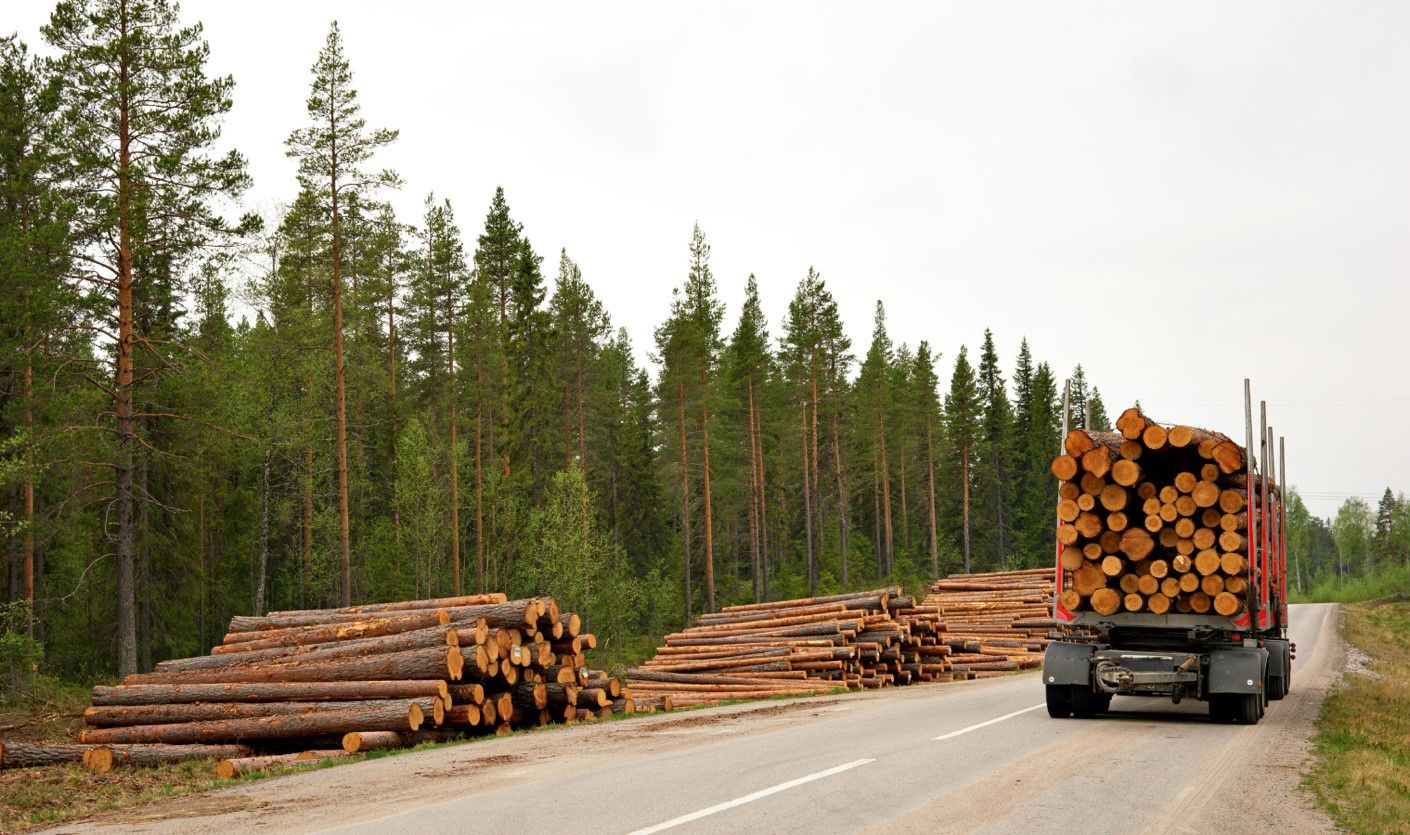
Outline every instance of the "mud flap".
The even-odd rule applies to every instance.
[[[1263,647],[1232,647],[1211,651],[1208,678],[1208,693],[1263,693],[1264,677],[1269,665],[1269,652]]]
[[[1048,644],[1045,653],[1043,669],[1043,682],[1049,685],[1077,685],[1090,686],[1091,678],[1091,657],[1095,649],[1093,645],[1055,641]]]

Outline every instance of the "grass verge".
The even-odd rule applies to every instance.
[[[1342,684],[1326,699],[1318,722],[1314,753],[1315,765],[1303,780],[1338,825],[1354,832],[1410,832],[1410,603],[1384,601],[1345,605],[1344,638],[1369,658],[1353,653],[1353,663]]]

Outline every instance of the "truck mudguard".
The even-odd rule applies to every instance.
[[[1231,647],[1210,651],[1209,678],[1208,693],[1261,693],[1263,689],[1263,678],[1269,662],[1269,652],[1261,647]]]
[[[1285,682],[1289,674],[1290,660],[1289,645],[1286,640],[1278,639],[1268,639],[1265,644],[1269,655],[1267,673],[1269,677],[1281,677]]]
[[[1095,648],[1091,644],[1069,643],[1058,641],[1048,643],[1045,653],[1043,669],[1043,679],[1045,684],[1067,685],[1089,685],[1091,680],[1091,657]]]

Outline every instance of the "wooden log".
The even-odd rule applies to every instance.
[[[1123,600],[1123,606],[1124,610],[1132,612],[1139,612],[1144,608],[1145,602],[1145,598],[1139,593],[1126,594]]]
[[[1064,455],[1055,456],[1050,466],[1050,471],[1054,477],[1061,481],[1069,481],[1075,478],[1079,471],[1079,464],[1077,459],[1069,455]]]
[[[1176,474],[1172,483],[1180,493],[1187,494],[1192,493],[1199,481],[1193,472],[1183,471]]]
[[[1201,591],[1195,591],[1190,596],[1190,605],[1193,612],[1200,614],[1205,614],[1209,612],[1211,607],[1211,600],[1209,596]]]
[[[419,729],[423,720],[422,712],[415,702],[408,702],[409,706],[387,707],[366,710],[312,711],[300,714],[169,724],[162,724],[86,729],[80,733],[80,742],[95,744],[126,743],[207,743],[237,740],[276,739],[340,735],[351,729],[414,731]]]
[[[1107,577],[1098,566],[1087,563],[1073,573],[1073,588],[1084,597],[1090,597],[1098,590],[1105,587],[1107,582]]]
[[[1215,612],[1222,616],[1228,617],[1236,614],[1243,608],[1242,603],[1236,595],[1227,591],[1222,591],[1214,598],[1213,605]]]
[[[1125,488],[1116,484],[1109,484],[1101,490],[1100,501],[1103,508],[1110,512],[1121,511],[1127,506],[1129,496]]]
[[[1236,514],[1243,510],[1245,506],[1245,496],[1242,490],[1229,488],[1221,490],[1218,504],[1221,510],[1226,514]]]
[[[335,711],[397,707],[406,711],[409,701],[419,705],[425,715],[430,716],[434,704],[441,703],[438,697],[415,700],[398,699],[382,700],[321,702],[316,707],[305,702],[235,702],[183,703],[131,706],[91,706],[84,711],[83,718],[87,725],[100,727],[165,724],[300,714],[316,709]]]
[[[249,631],[227,634],[225,644],[212,647],[211,654],[240,653],[275,648],[305,646],[326,643],[367,639],[397,635],[450,624],[450,615],[445,609],[393,616],[368,618],[345,623],[334,623],[269,630]]]
[[[1115,553],[1120,549],[1121,533],[1113,531],[1106,531],[1101,534],[1098,539],[1098,543],[1101,547],[1102,552],[1108,554]]]
[[[1098,536],[1103,529],[1102,520],[1094,513],[1082,513],[1078,518],[1074,525],[1079,534],[1084,537],[1092,538]]]
[[[316,643],[309,645],[292,645],[232,652],[159,662],[154,669],[158,672],[176,672],[211,669],[234,666],[276,663],[297,658],[304,660],[320,660],[403,651],[419,648],[460,645],[458,634],[451,623],[397,634],[368,638]],[[229,645],[230,647],[243,647],[256,642]]]
[[[409,734],[400,733],[393,731],[352,731],[343,735],[342,742],[344,750],[350,753],[364,753],[369,751],[395,749],[406,747],[412,743],[413,737]]]
[[[1097,445],[1092,433],[1082,428],[1075,428],[1070,430],[1064,438],[1063,444],[1066,454],[1079,459],[1087,452],[1093,449]]]
[[[1064,525],[1060,525],[1057,530],[1057,536],[1059,543],[1065,546],[1075,546],[1079,538],[1079,535],[1075,527],[1069,524]]]
[[[1074,612],[1080,609],[1082,602],[1082,596],[1075,589],[1067,588],[1058,596],[1058,601],[1062,608],[1070,612]]]
[[[1137,592],[1142,595],[1147,597],[1159,593],[1160,580],[1152,575],[1148,574],[1140,577],[1137,583]]]
[[[224,759],[217,764],[217,776],[227,780],[240,775],[264,771],[276,766],[306,764],[348,756],[349,752],[342,749],[304,751],[299,753]]]
[[[1244,574],[1247,568],[1247,561],[1242,555],[1235,553],[1225,553],[1220,558],[1220,569],[1225,575],[1235,576]]]
[[[553,683],[544,685],[546,692],[548,707],[553,708],[561,708],[565,706],[576,704],[578,692],[576,685],[570,684],[566,685]]]
[[[1094,474],[1090,473],[1083,473],[1080,478],[1079,481],[1083,493],[1095,496],[1099,494],[1106,484],[1105,479]]]
[[[1108,616],[1116,612],[1121,605],[1122,597],[1116,590],[1104,587],[1096,590],[1090,595],[1089,601],[1093,610],[1104,616]]]
[[[1152,595],[1147,598],[1146,603],[1147,608],[1152,614],[1161,615],[1168,613],[1172,605],[1170,597],[1162,593]]]
[[[0,769],[37,767],[60,764],[81,762],[86,751],[94,746],[79,744],[44,744],[8,741],[0,743]]]
[[[465,620],[484,617],[488,625],[515,628],[534,626],[541,615],[540,600],[536,598],[504,602],[506,603],[439,607],[453,620]],[[295,615],[237,616],[231,619],[229,632],[236,633],[354,622],[368,617],[364,614],[350,614],[331,611],[314,610]]]
[[[271,616],[295,617],[326,612],[332,612],[344,614],[365,614],[427,609],[440,609],[478,605],[503,603],[508,600],[503,593],[497,592],[464,596],[367,604],[335,609],[286,610],[270,612]]]
[[[1197,573],[1192,572],[1180,575],[1179,580],[1179,591],[1186,594],[1192,593],[1198,590],[1200,586],[1201,576]]]
[[[1140,580],[1139,576],[1129,573],[1121,576],[1117,585],[1123,593],[1128,594],[1137,592]]]
[[[1196,527],[1193,519],[1182,517],[1175,521],[1174,529],[1176,536],[1182,539],[1190,539],[1193,537]]]
[[[1158,424],[1149,424],[1141,435],[1141,442],[1145,448],[1152,451],[1159,450],[1165,447],[1167,443],[1168,435],[1167,430]]]
[[[1111,478],[1115,484],[1124,487],[1131,487],[1137,484],[1143,475],[1142,468],[1133,460],[1123,458],[1113,463],[1111,470]]]
[[[1206,480],[1199,480],[1191,491],[1191,499],[1198,508],[1209,508],[1214,506],[1218,503],[1220,492],[1218,485],[1212,481]]]
[[[158,672],[128,675],[123,684],[165,684],[330,681],[355,681],[442,678],[457,682],[461,677],[465,661],[458,647],[441,646],[400,652],[324,661],[295,659],[276,663],[184,672]]]
[[[1124,562],[1119,557],[1113,556],[1107,556],[1101,562],[1101,571],[1108,577],[1114,577],[1120,575],[1124,567]]]
[[[1201,575],[1209,575],[1217,571],[1220,566],[1220,557],[1218,553],[1212,550],[1206,550],[1198,553],[1195,558],[1194,563],[1194,569]]]
[[[1222,531],[1218,538],[1218,543],[1221,549],[1227,552],[1236,552],[1244,549],[1246,542],[1245,538],[1241,533],[1234,531]]]
[[[1139,528],[1128,528],[1122,535],[1120,543],[1120,551],[1133,561],[1140,561],[1145,559],[1154,548],[1154,542],[1147,531]]]
[[[1097,497],[1086,494],[1081,494],[1077,500],[1077,505],[1080,511],[1091,511],[1096,507],[1097,501]]]
[[[526,682],[515,685],[510,691],[514,705],[521,708],[537,710],[547,707],[548,703],[548,695],[547,686],[541,682]]]
[[[1202,578],[1200,587],[1203,592],[1211,597],[1215,596],[1224,590],[1224,581],[1223,577],[1217,574],[1210,574]]]
[[[224,759],[250,756],[253,752],[250,747],[238,744],[216,745],[171,745],[152,744],[148,745],[97,745],[89,747],[82,757],[83,766],[91,772],[106,773],[116,766],[142,766],[172,763],[198,759]]]
[[[413,680],[404,680],[186,684],[98,686],[93,689],[92,704],[97,705],[154,705],[197,702],[263,702],[286,701],[316,702],[389,699],[449,698],[450,692],[444,680]]]
[[[452,706],[446,713],[444,723],[450,727],[475,727],[480,725],[482,720],[482,711],[480,705],[470,704]]]
[[[1159,515],[1147,515],[1144,520],[1143,525],[1144,529],[1150,533],[1158,533],[1163,527],[1163,521]]]
[[[1069,481],[1064,481],[1059,484],[1059,499],[1076,500],[1081,493],[1080,488],[1076,483]]]
[[[1171,568],[1176,572],[1182,574],[1191,570],[1193,566],[1193,559],[1187,554],[1179,554],[1171,558],[1170,563]]]
[[[1116,428],[1126,440],[1136,440],[1141,438],[1145,430],[1151,423],[1138,408],[1132,407],[1123,411],[1116,421]]]
[[[1180,537],[1173,527],[1162,527],[1157,534],[1157,540],[1161,548],[1176,548],[1180,540]]]
[[[1247,590],[1247,582],[1243,577],[1235,576],[1225,578],[1225,591],[1229,592],[1236,595],[1241,595]]]
[[[1180,582],[1177,576],[1168,576],[1160,581],[1160,593],[1167,598],[1175,598],[1180,592]]]
[[[1229,439],[1212,446],[1211,456],[1215,464],[1219,466],[1221,473],[1227,475],[1239,472],[1244,469],[1244,458],[1242,448]]]
[[[1200,527],[1194,531],[1192,538],[1192,543],[1195,550],[1207,550],[1213,547],[1217,539],[1215,532],[1211,529],[1207,527]]]
[[[1119,442],[1113,442],[1111,446],[1099,445],[1083,454],[1080,459],[1083,469],[1087,472],[1099,477],[1105,477],[1110,471],[1119,451]]]

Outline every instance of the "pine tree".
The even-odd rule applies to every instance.
[[[334,21],[312,70],[313,80],[307,104],[310,126],[294,131],[287,140],[288,155],[298,160],[300,185],[327,205],[328,222],[335,392],[337,475],[341,569],[339,588],[343,606],[351,605],[352,594],[347,435],[346,382],[343,303],[344,233],[341,206],[349,192],[397,183],[396,175],[388,170],[369,176],[362,167],[376,151],[396,141],[397,131],[382,129],[368,130],[357,99],[338,26]]]
[[[603,306],[583,277],[580,269],[563,250],[560,254],[559,272],[550,308],[553,331],[556,337],[556,373],[561,396],[560,417],[564,470],[575,464],[586,474],[590,472],[588,447],[590,399],[597,386],[596,376],[600,351],[611,335],[610,321]]]
[[[509,434],[511,373],[508,354],[504,349],[507,337],[511,290],[521,254],[521,226],[511,218],[502,186],[498,187],[492,199],[474,257],[474,268],[477,280],[485,283],[496,318],[493,366],[486,366],[486,374],[493,368],[494,378],[485,380],[499,393],[497,402],[492,404],[490,413],[484,416],[488,426],[492,428],[488,435],[489,458],[500,457],[503,476],[508,477],[510,470],[509,449],[502,439]]]
[[[750,557],[750,572],[754,599],[757,603],[764,599],[764,576],[767,572],[764,523],[765,503],[761,419],[763,405],[762,388],[773,373],[773,361],[769,349],[769,338],[767,322],[762,309],[756,278],[752,273],[748,278],[739,321],[729,341],[725,359],[733,399],[736,424],[741,424],[746,461],[748,494],[746,514]]]
[[[1082,365],[1079,362],[1069,379],[1069,412],[1071,428],[1083,428],[1089,426],[1088,419],[1091,394]]]
[[[1090,416],[1089,414],[1090,425],[1093,430],[1111,432],[1113,428],[1099,391],[1094,385],[1091,390],[1089,402]]]
[[[978,482],[984,495],[987,564],[996,570],[1005,566],[1009,555],[1009,532],[1012,521],[1009,509],[1012,502],[1011,480],[1012,432],[1013,417],[991,330],[986,329],[978,372],[982,412],[983,433]]]
[[[105,305],[112,334],[110,378],[116,443],[113,469],[117,580],[117,671],[121,675],[137,672],[137,582],[135,560],[135,512],[140,501],[134,483],[138,441],[134,401],[136,352],[153,346],[136,324],[135,305],[162,293],[173,272],[139,273],[133,265],[160,257],[170,265],[227,230],[212,208],[217,199],[238,194],[248,183],[244,160],[236,151],[217,158],[209,153],[220,133],[219,120],[231,108],[232,79],[206,77],[208,51],[200,25],[181,26],[175,4],[162,0],[106,0],[90,3],[62,0],[42,31],[47,42],[59,53],[54,72],[66,80],[59,149],[69,165],[66,178],[80,198],[76,206],[74,229],[85,250],[79,282]]]
[[[861,368],[856,387],[859,408],[866,426],[867,448],[871,463],[873,490],[873,547],[878,577],[885,578],[891,576],[894,559],[894,540],[892,527],[889,458],[886,445],[888,415],[892,410],[892,344],[886,329],[884,307],[879,300],[876,305],[872,340]]]
[[[920,420],[924,428],[924,456],[926,487],[926,505],[927,543],[932,577],[940,576],[937,523],[937,504],[935,485],[935,464],[939,456],[938,435],[943,429],[943,418],[938,392],[938,378],[933,367],[939,359],[938,355],[932,356],[929,342],[922,340],[917,349],[911,378]]]
[[[952,375],[950,390],[945,399],[945,424],[950,457],[947,484],[953,495],[958,494],[960,498],[960,542],[965,573],[971,573],[971,499],[974,469],[978,459],[983,433],[982,417],[983,399],[974,371],[968,360],[966,347],[961,346]]]

